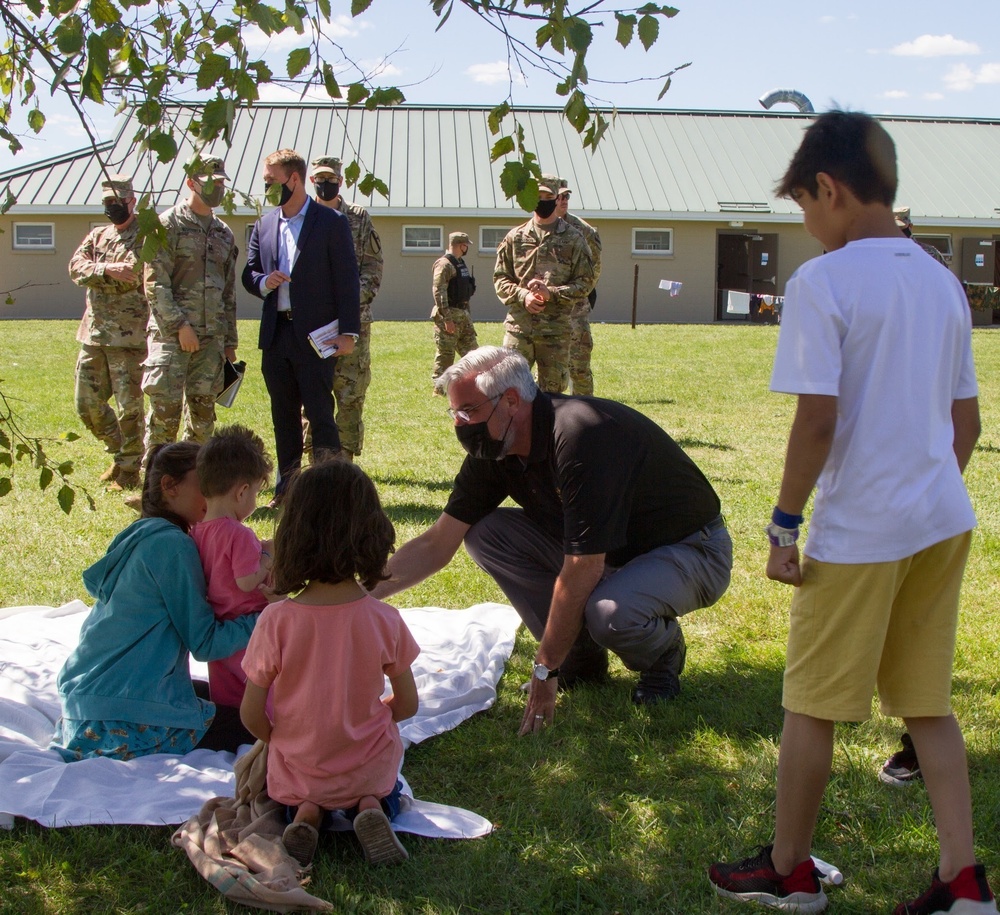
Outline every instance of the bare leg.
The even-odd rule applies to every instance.
[[[904,719],[916,750],[933,810],[940,848],[939,876],[942,881],[949,882],[965,867],[976,864],[973,842],[971,799],[965,744],[958,723],[953,715]]]
[[[777,873],[787,875],[810,856],[814,828],[832,765],[834,722],[786,711],[779,754],[775,834],[772,860]]]
[[[297,809],[293,822],[297,823],[304,822],[319,830],[321,824],[324,812],[322,808],[312,802],[304,801]]]

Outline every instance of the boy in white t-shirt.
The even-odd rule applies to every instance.
[[[897,184],[895,147],[887,132],[868,115],[832,111],[816,118],[776,191],[802,206],[806,228],[829,252],[802,265],[788,283],[771,389],[798,396],[778,502],[767,531],[771,544],[767,576],[794,586],[782,705],[786,711],[779,758],[774,844],[742,862],[713,865],[708,875],[719,895],[791,911],[820,912],[828,904],[810,855],[813,833],[832,763],[835,721],[866,721],[876,688],[883,713],[903,717],[918,751],[938,830],[941,860],[928,893],[896,908],[895,915],[997,913],[983,867],[975,863],[970,792],[964,742],[949,702],[960,587],[975,517],[961,476],[980,432],[969,310],[958,280],[900,233],[891,211]],[[814,487],[817,493],[802,564],[796,544],[803,510]]]

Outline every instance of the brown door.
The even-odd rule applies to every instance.
[[[734,315],[727,312],[728,292],[732,290],[762,295],[776,295],[778,235],[753,232],[720,233],[717,244],[717,296],[716,319],[725,321],[738,320],[758,320],[758,308],[752,303],[750,315]]]

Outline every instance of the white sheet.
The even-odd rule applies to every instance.
[[[32,819],[48,827],[102,824],[175,825],[185,821],[212,797],[233,795],[233,753],[196,750],[184,756],[160,754],[123,762],[104,759],[85,760],[66,765],[55,751],[46,749],[60,711],[55,679],[66,657],[79,640],[79,630],[90,608],[80,600],[58,607],[21,607],[0,609],[0,826],[11,827],[14,815]],[[519,619],[514,609],[490,602],[459,611],[425,608],[401,611],[422,650],[413,668],[420,698],[420,712],[399,727],[406,747],[453,728],[474,713],[491,707],[496,698],[496,686],[511,652]],[[468,811],[416,800],[393,822],[396,829],[421,835],[459,838],[486,834],[492,827],[488,820]],[[192,674],[207,679],[205,665],[192,662]]]

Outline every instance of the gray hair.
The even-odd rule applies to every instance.
[[[524,402],[533,402],[538,392],[538,388],[531,373],[531,369],[526,359],[512,347],[481,346],[466,355],[457,363],[445,370],[436,381],[435,389],[438,393],[446,395],[452,382],[475,375],[475,387],[485,396],[492,399],[498,397],[511,388],[516,389]]]

